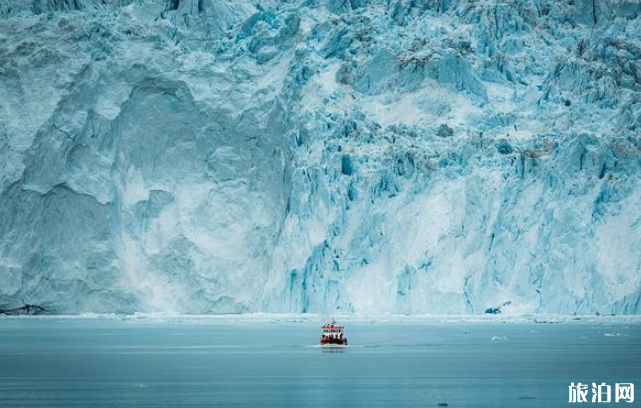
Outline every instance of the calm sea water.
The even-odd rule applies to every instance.
[[[338,350],[315,347],[319,337],[320,322],[281,322],[159,321],[100,319],[0,319],[0,407],[433,407],[446,403],[450,407],[567,407],[569,382],[600,383],[632,382],[637,386],[636,402],[624,406],[638,406],[641,399],[641,325],[574,323],[551,324],[459,323],[348,323],[346,332],[352,346]]]

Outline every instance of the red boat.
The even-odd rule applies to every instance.
[[[321,336],[320,343],[321,346],[329,345],[336,346],[347,346],[348,344],[347,339],[343,333],[344,326],[339,326],[336,322],[332,320],[332,322],[325,324],[322,328],[323,331]]]

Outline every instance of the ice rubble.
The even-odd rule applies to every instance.
[[[237,313],[241,312],[372,313],[477,313],[509,301],[511,313],[637,313],[641,311],[641,180],[641,5],[638,0],[525,1],[415,0],[244,1],[218,0],[0,0],[0,308],[33,302],[62,313],[111,312]]]

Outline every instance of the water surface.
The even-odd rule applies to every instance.
[[[352,346],[338,351],[317,347],[321,322],[297,321],[171,321],[100,319],[0,319],[0,407],[432,407],[445,403],[451,407],[566,407],[569,382],[600,383],[633,382],[637,388],[635,407],[641,395],[641,324],[599,324],[579,322],[558,324],[515,323],[389,323],[348,322],[346,332]]]

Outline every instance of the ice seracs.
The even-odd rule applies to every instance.
[[[11,310],[30,303],[54,313],[235,313],[479,314],[510,301],[501,313],[632,314],[641,312],[641,47],[640,0],[522,0],[488,1],[456,0],[199,0],[0,0],[0,309]]]

